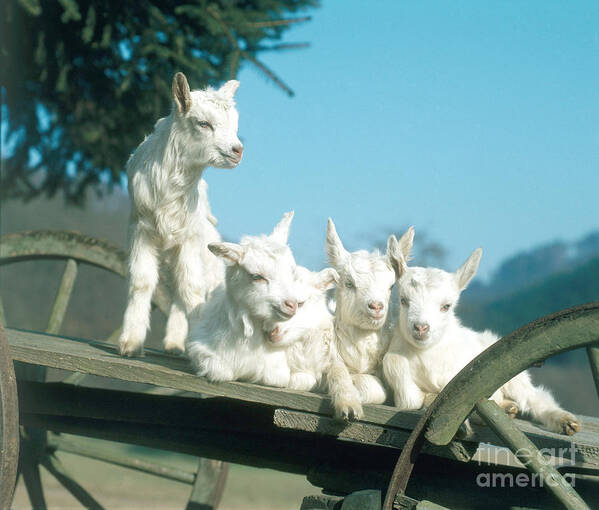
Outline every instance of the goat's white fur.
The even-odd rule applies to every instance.
[[[207,244],[221,239],[215,227],[216,219],[212,216],[207,196],[207,186],[201,175],[206,167],[233,168],[239,163],[243,148],[237,136],[238,116],[233,97],[240,82],[230,80],[217,90],[210,89],[190,91],[184,74],[178,72],[173,79],[173,109],[170,115],[157,121],[153,133],[142,142],[128,160],[127,169],[132,207],[129,231],[130,252],[129,269],[129,297],[119,341],[120,354],[131,356],[141,351],[149,325],[151,297],[159,280],[159,267],[164,267],[168,285],[172,290],[172,301],[163,344],[168,351],[182,352],[188,329],[187,314],[205,299],[224,277],[223,263],[208,251]]]
[[[404,252],[408,256],[414,229],[409,229],[398,243],[393,235],[389,239],[386,255],[361,251],[350,253],[345,249],[336,231],[333,221],[329,217],[326,248],[331,265],[337,270],[339,277],[336,294],[336,307],[334,325],[334,339],[333,360],[328,376],[329,390],[336,416],[345,420],[358,419],[363,416],[362,403],[383,403],[386,399],[386,392],[381,380],[380,364],[389,344],[389,329],[388,312],[391,289],[398,275],[397,252]]]
[[[405,269],[398,283],[400,307],[399,318],[396,322],[389,350],[383,361],[383,370],[386,381],[393,390],[395,405],[403,409],[416,409],[429,405],[451,379],[469,362],[499,338],[490,331],[477,332],[463,326],[455,315],[454,310],[460,295],[477,271],[482,251],[477,248],[457,272],[449,273],[436,268],[406,267],[405,260],[399,262]],[[575,416],[561,408],[546,389],[533,385],[528,371],[523,371],[496,391],[492,398],[513,417],[518,411],[527,414],[551,431],[567,434],[572,434],[580,429],[580,422]]]
[[[211,243],[208,248],[224,261],[227,267],[225,281],[214,290],[206,303],[200,306],[190,317],[190,333],[186,343],[186,351],[198,376],[204,376],[213,381],[243,380],[272,386],[285,387],[289,384],[290,372],[286,357],[286,349],[268,341],[269,328],[275,323],[283,322],[292,317],[297,308],[297,298],[296,265],[292,254],[286,242],[293,213],[287,213],[270,236],[245,236],[239,244],[231,243]]]
[[[279,322],[270,327],[269,340],[278,346],[286,348],[287,359],[290,370],[289,388],[304,391],[323,391],[326,385],[326,378],[322,377],[327,373],[331,363],[331,347],[333,336],[333,315],[328,307],[326,291],[338,280],[337,272],[331,268],[326,268],[319,272],[312,272],[298,265],[296,272],[298,287],[298,310],[294,317],[285,322]]]

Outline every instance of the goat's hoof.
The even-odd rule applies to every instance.
[[[564,414],[559,421],[560,431],[561,433],[569,436],[581,430],[581,425],[579,420],[573,415],[569,413],[564,413]]]
[[[165,345],[164,348],[167,353],[172,355],[179,356],[183,356],[185,351],[178,345]]]
[[[336,416],[345,422],[349,422],[358,420],[363,417],[363,412],[361,404],[338,404]]]
[[[143,343],[135,340],[121,338],[119,341],[119,352],[121,356],[129,357],[140,356],[144,356],[143,347]]]
[[[502,402],[501,406],[502,408],[508,416],[509,418],[514,419],[518,413],[519,409],[517,404],[516,403],[512,401],[507,400]]]

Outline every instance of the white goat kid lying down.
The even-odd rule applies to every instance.
[[[389,344],[388,308],[391,289],[399,275],[397,262],[399,253],[408,256],[412,246],[413,228],[409,229],[398,242],[393,235],[389,239],[386,255],[361,251],[350,253],[346,251],[336,231],[333,221],[329,218],[326,247],[330,262],[339,274],[336,296],[336,307],[334,324],[335,336],[332,365],[328,375],[329,390],[336,416],[345,420],[358,419],[363,416],[362,403],[383,403],[386,399],[386,391],[380,379],[380,364]]]
[[[285,387],[289,385],[290,373],[285,350],[267,341],[269,327],[276,322],[284,322],[295,315],[297,308],[297,285],[295,277],[296,265],[290,249],[286,244],[293,213],[287,213],[269,236],[245,236],[239,244],[223,242],[210,244],[208,248],[227,264],[225,282],[215,289],[205,304],[199,306],[190,318],[190,332],[185,348],[197,375],[206,377],[212,381],[224,381],[243,380],[272,386]]]
[[[129,232],[130,251],[129,272],[129,296],[119,343],[121,354],[131,356],[141,351],[149,325],[151,297],[159,280],[159,266],[164,264],[173,293],[164,342],[165,349],[179,353],[183,350],[188,328],[186,314],[196,307],[222,280],[224,273],[222,262],[208,251],[207,244],[221,239],[215,227],[216,219],[212,216],[207,196],[207,186],[201,175],[206,167],[233,168],[241,161],[243,147],[237,136],[238,116],[233,97],[240,83],[234,80],[228,81],[218,90],[213,89],[190,91],[186,78],[182,73],[177,73],[173,80],[173,110],[170,115],[157,121],[153,133],[142,142],[128,160],[127,169],[132,207]]]
[[[327,268],[319,272],[312,272],[303,267],[299,266],[295,269],[298,285],[298,309],[294,317],[285,322],[278,322],[269,329],[268,340],[275,345],[286,348],[287,361],[290,369],[289,388],[297,390],[309,391],[313,390],[324,391],[325,381],[322,376],[327,373],[331,363],[331,346],[334,334],[333,327],[333,315],[328,307],[326,291],[339,279],[335,269]]]
[[[429,405],[455,375],[474,358],[499,338],[490,331],[477,332],[461,325],[454,311],[460,295],[477,271],[482,253],[482,249],[477,249],[457,272],[450,273],[434,268],[406,267],[405,259],[399,261],[404,268],[398,284],[400,307],[399,319],[396,323],[389,350],[383,361],[384,376],[394,394],[395,405],[403,409],[416,409]],[[551,431],[570,435],[580,430],[580,422],[575,416],[561,408],[546,389],[532,385],[529,373],[525,370],[505,384],[492,397],[512,418],[518,412],[528,414]]]

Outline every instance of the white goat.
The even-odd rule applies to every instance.
[[[358,419],[363,416],[362,403],[383,403],[386,399],[386,391],[380,379],[380,364],[389,344],[388,308],[391,289],[399,275],[397,268],[398,252],[408,257],[414,228],[409,229],[398,242],[393,235],[389,238],[386,255],[361,251],[350,253],[346,251],[336,231],[333,221],[329,217],[326,246],[330,262],[340,275],[336,293],[336,308],[334,324],[335,336],[333,360],[328,376],[329,390],[336,416],[346,420]]]
[[[223,260],[227,266],[225,281],[215,289],[205,304],[201,305],[190,317],[191,322],[190,333],[186,343],[187,353],[197,374],[215,382],[222,381],[242,380],[273,386],[285,387],[289,385],[290,373],[284,349],[267,340],[272,324],[290,319],[297,310],[297,297],[296,266],[292,253],[286,243],[293,213],[287,213],[269,236],[245,236],[239,244],[223,242],[209,244],[208,249]]]
[[[394,394],[395,405],[403,409],[416,409],[429,405],[455,375],[474,358],[499,338],[490,331],[477,332],[463,326],[455,315],[454,310],[460,295],[476,273],[482,253],[482,249],[477,249],[456,273],[449,273],[435,268],[407,267],[405,259],[399,259],[403,270],[398,285],[400,304],[399,319],[395,325],[389,350],[383,361],[384,376]],[[575,416],[559,407],[550,393],[542,387],[533,386],[528,372],[524,371],[505,384],[491,397],[513,418],[518,412],[526,413],[552,431],[570,435],[580,430],[580,422]]]
[[[268,329],[268,340],[275,345],[286,348],[287,361],[290,369],[289,388],[297,390],[308,391],[315,390],[324,391],[323,376],[328,370],[331,363],[331,347],[333,336],[333,315],[328,307],[326,291],[337,281],[338,275],[334,269],[327,268],[317,273],[300,266],[295,270],[299,287],[298,294],[298,310],[294,317],[285,322],[278,322]]]
[[[129,232],[130,252],[128,301],[119,342],[120,354],[131,356],[141,351],[149,325],[151,297],[159,280],[159,268],[161,264],[165,267],[173,295],[163,344],[168,351],[182,352],[188,331],[187,314],[205,299],[224,277],[224,269],[220,260],[208,252],[207,244],[221,239],[215,227],[216,219],[212,216],[207,196],[207,186],[201,175],[206,167],[233,168],[241,161],[243,147],[237,136],[238,116],[233,97],[239,85],[235,80],[228,81],[218,90],[209,89],[191,91],[183,73],[176,73],[172,84],[174,105],[170,115],[157,121],[153,133],[142,142],[128,160],[127,170],[132,207]]]

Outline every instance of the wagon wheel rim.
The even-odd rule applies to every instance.
[[[12,360],[10,356],[4,328],[0,325],[0,508],[9,508],[11,503],[16,480],[18,463],[19,451],[18,397],[15,377]]]
[[[126,253],[117,246],[107,241],[96,239],[76,232],[40,230],[8,234],[0,237],[0,266],[27,261],[44,260],[66,260],[65,266],[46,328],[46,333],[59,334],[65,317],[80,264],[94,266],[125,278],[128,273],[128,258]],[[215,466],[213,461],[200,458],[196,478],[193,484],[188,509],[209,502],[210,508],[216,508],[222,496],[229,466],[221,461]],[[56,456],[51,453],[40,459],[42,465],[87,508],[102,508],[97,501],[69,476]],[[4,474],[2,460],[12,458],[2,452],[0,459],[0,489],[0,508],[9,507],[16,478],[16,460],[14,464],[15,474],[12,479]],[[170,305],[169,292],[163,284],[158,284],[152,299],[152,305],[167,316]],[[214,469],[215,477],[214,489],[210,492],[200,487],[201,470]],[[38,469],[36,465],[30,478],[38,497],[39,507],[46,508],[41,488]],[[73,373],[62,382],[77,384],[85,374]],[[2,300],[0,295],[0,332],[3,336],[2,325],[7,324]],[[105,340],[112,343],[116,341],[120,333],[120,326]],[[11,488],[8,503],[4,506],[4,486]],[[10,411],[16,421],[17,445],[18,448],[18,412]],[[12,370],[12,362],[6,345],[6,359]],[[14,391],[15,405],[18,400],[16,392],[16,380],[13,375],[15,383]],[[4,386],[0,386],[0,396],[4,398]],[[0,350],[0,365],[4,353]],[[6,430],[0,425],[0,434]],[[2,377],[7,377],[8,372],[3,372]],[[5,442],[1,441],[0,445],[3,449]]]
[[[537,448],[516,426],[494,402],[486,398],[517,374],[536,363],[566,351],[586,347],[596,387],[599,394],[599,301],[569,308],[543,317],[527,324],[499,340],[474,359],[453,378],[427,409],[412,432],[397,462],[387,489],[383,510],[390,510],[397,495],[405,493],[415,462],[426,440],[438,445],[447,444],[456,434],[460,426],[472,411],[476,410],[491,429],[503,440],[514,453],[523,448],[530,452],[537,453],[534,464],[523,462],[528,469],[534,472],[545,471],[541,476],[555,480],[556,484],[545,485],[567,509],[589,509],[586,504],[555,468],[545,466],[540,460],[540,454]],[[502,370],[496,365],[505,359],[505,352],[515,360],[509,370]],[[468,398],[459,398],[460,392],[466,385],[477,390],[469,393]],[[472,377],[484,377],[484,382],[479,378],[473,384]],[[578,321],[576,331],[572,332],[572,325]],[[563,334],[570,327],[569,335]]]

